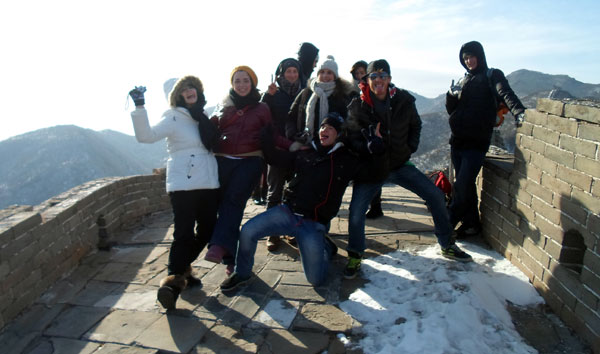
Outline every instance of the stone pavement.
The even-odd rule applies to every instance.
[[[74,272],[53,286],[27,311],[0,334],[0,353],[169,353],[362,353],[361,349],[346,349],[337,335],[342,333],[354,343],[361,337],[361,324],[336,307],[365,282],[361,279],[343,280],[340,274],[346,261],[347,217],[351,188],[347,191],[341,211],[331,224],[331,235],[340,249],[331,268],[330,283],[315,289],[305,281],[297,251],[285,242],[275,254],[267,252],[264,241],[259,243],[254,269],[256,275],[250,283],[235,294],[227,295],[220,292],[219,285],[225,278],[225,266],[203,261],[203,253],[193,265],[194,272],[202,281],[202,287],[186,289],[181,295],[176,310],[167,312],[158,305],[155,298],[159,282],[167,273],[166,267],[173,228],[171,212],[162,212],[148,217],[136,228],[110,237],[117,244],[109,251],[100,251],[88,256]],[[385,186],[383,207],[386,217],[367,222],[367,258],[399,249],[436,243],[431,218],[422,200],[402,188]],[[264,210],[264,206],[256,206],[249,202],[244,216],[245,220]]]

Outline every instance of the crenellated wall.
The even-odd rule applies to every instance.
[[[547,99],[539,99],[535,110],[527,110],[524,125],[517,130],[515,155],[499,156],[489,155],[478,179],[481,198],[480,210],[484,229],[484,236],[492,246],[523,271],[556,313],[582,336],[591,343],[596,353],[600,353],[600,178],[600,105],[596,103],[576,101],[558,101]]]
[[[37,206],[17,206],[0,211],[0,330],[7,323],[35,301],[42,293],[58,280],[78,266],[80,259],[92,251],[107,245],[104,238],[99,238],[99,234],[110,235],[129,225],[135,224],[145,215],[171,207],[165,188],[165,172],[162,168],[150,175],[99,179],[80,185]]]

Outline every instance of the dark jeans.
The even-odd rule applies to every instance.
[[[430,181],[428,177],[426,176],[413,165],[406,164],[401,167],[391,171],[386,183],[392,183],[400,186],[416,194],[426,202],[430,209],[434,224],[434,232],[437,238],[438,242],[442,248],[448,247],[451,243],[452,229],[447,212],[444,193]],[[353,191],[349,209],[349,238],[347,250],[357,254],[362,255],[366,247],[365,230],[365,214],[372,199],[381,188],[384,183],[355,183],[353,186]]]
[[[289,179],[292,172],[290,169],[277,167],[269,164],[267,178],[268,182],[268,186],[267,207],[268,208],[281,204],[282,200],[283,192],[286,181]]]
[[[240,226],[246,204],[256,186],[259,182],[263,169],[263,159],[259,157],[250,157],[239,159],[234,159],[218,156],[217,157],[221,195],[218,211],[218,219],[210,243],[218,245],[225,248],[229,253],[228,259],[225,263],[233,262],[237,248],[239,237]]]
[[[173,235],[174,239],[172,243],[169,255],[168,275],[183,274],[187,268],[196,258],[210,240],[216,222],[218,203],[218,189],[204,189],[202,190],[180,191],[169,192],[169,195],[174,216],[174,231]]]
[[[476,179],[483,164],[485,158],[486,152],[478,150],[460,149],[451,148],[451,157],[455,170],[455,181],[453,185],[453,194],[451,202],[449,206],[449,215],[453,228],[461,221],[465,225],[469,227],[479,227],[480,224],[478,206],[478,200],[476,183]]]

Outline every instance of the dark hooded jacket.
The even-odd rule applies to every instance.
[[[463,44],[459,53],[459,60],[461,64],[467,71],[461,82],[462,88],[460,95],[456,96],[449,92],[446,96],[446,110],[450,115],[449,122],[452,134],[449,142],[454,148],[469,149],[475,149],[485,151],[489,148],[494,126],[496,122],[496,93],[506,104],[514,116],[524,112],[525,108],[510,87],[502,71],[498,69],[492,70],[491,85],[488,76],[488,67],[483,47],[479,42],[474,41]],[[478,66],[473,70],[469,70],[463,59],[463,53],[468,53],[477,57]]]
[[[271,131],[265,130],[261,135],[262,146],[267,163],[283,168],[293,169],[294,175],[284,191],[283,201],[293,212],[301,215],[305,218],[327,225],[338,213],[346,187],[355,175],[358,169],[357,157],[350,153],[342,143],[338,142],[334,146],[326,148],[321,146],[319,141],[315,139],[307,150],[300,150],[293,153],[274,148]]]
[[[300,91],[301,87],[300,86],[296,92],[289,92],[283,89],[281,83],[284,79],[283,75],[285,71],[284,69],[284,65],[296,67],[298,70],[299,75],[298,80],[301,80],[301,68],[300,63],[296,60],[291,58],[287,58],[280,63],[275,73],[277,82],[279,86],[274,95],[271,95],[266,92],[262,95],[261,101],[267,104],[271,110],[272,120],[276,133],[282,136],[286,137],[286,130],[293,129],[286,126],[292,123],[289,119],[288,115],[290,108],[296,97]]]
[[[363,81],[360,85],[362,93],[360,98],[355,98],[349,106],[349,110],[345,132],[345,144],[361,157],[361,168],[355,180],[359,182],[370,182],[374,183],[383,182],[391,171],[401,167],[409,160],[411,156],[418,148],[422,123],[415,105],[415,98],[405,90],[397,88],[390,84],[388,97],[389,109],[383,115],[375,112],[374,104],[369,87]],[[370,153],[367,147],[367,142],[363,135],[362,130],[376,124],[381,122],[380,131],[385,147],[385,153],[377,155]]]

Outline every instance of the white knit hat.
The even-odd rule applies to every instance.
[[[324,69],[328,69],[334,72],[336,78],[338,78],[339,77],[338,72],[338,66],[333,56],[332,55],[328,55],[325,61],[321,64],[317,73]]]

